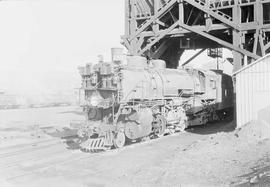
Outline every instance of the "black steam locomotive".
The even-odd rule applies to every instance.
[[[190,126],[203,125],[211,121],[221,120],[230,115],[233,107],[233,86],[231,76],[225,74],[220,71],[214,70],[207,71],[196,69],[167,69],[164,61],[160,60],[146,60],[144,57],[134,56],[129,58],[126,66],[115,62],[108,63],[104,62],[100,62],[97,64],[88,64],[84,67],[80,67],[80,73],[82,77],[82,87],[85,93],[85,102],[83,106],[86,117],[86,124],[78,130],[78,134],[81,140],[81,148],[87,150],[102,150],[114,147],[119,148],[124,146],[127,140],[135,141],[148,137],[154,137],[161,136],[165,134],[183,130]]]

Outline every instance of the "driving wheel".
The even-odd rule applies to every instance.
[[[117,132],[115,135],[114,139],[113,140],[113,144],[115,148],[122,148],[125,144],[126,138],[124,132]]]

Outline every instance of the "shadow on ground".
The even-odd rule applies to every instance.
[[[246,180],[247,181],[237,185],[234,185],[234,187],[269,187],[270,183],[270,165],[267,166],[263,167],[259,169],[255,168],[253,168],[253,172],[251,172],[247,174],[240,176],[241,178],[245,178]]]
[[[44,133],[52,137],[61,139],[66,143],[67,147],[67,149],[71,149],[73,150],[81,148],[79,146],[77,133],[77,129],[67,128],[69,127],[65,127],[60,129],[54,128],[44,128],[42,129]]]
[[[78,129],[70,127],[72,128],[65,127],[60,129],[58,129],[52,127],[48,127],[50,128],[44,128],[42,129],[44,133],[52,137],[62,139],[66,143],[67,149],[76,150],[76,149],[80,149],[80,146],[79,146],[81,142],[78,136],[77,135],[77,130]],[[231,132],[235,130],[235,124],[233,120],[234,119],[227,119],[221,122],[212,123],[206,124],[208,125],[194,127],[186,129],[187,132],[192,133],[206,135],[214,134],[222,132]],[[128,140],[127,139],[126,146],[132,145],[135,143],[143,142],[144,141],[148,141],[148,139],[139,139],[134,141]],[[157,138],[153,138],[151,139],[155,139]]]
[[[236,129],[236,125],[234,120],[232,119],[234,118],[230,118],[223,121],[210,123],[209,123],[205,125],[201,126],[191,127],[186,130],[187,132],[199,134],[206,135],[214,134],[224,132],[231,132],[235,130]]]
[[[80,111],[73,110],[69,111],[59,112],[59,114],[71,114],[80,115],[84,116],[84,115],[83,111]]]

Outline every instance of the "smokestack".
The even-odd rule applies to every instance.
[[[98,61],[99,63],[103,63],[104,60],[103,55],[98,55]]]
[[[111,48],[111,56],[112,60],[111,58],[112,62],[113,62],[117,64],[119,64],[123,61],[124,57],[123,50],[122,48]]]

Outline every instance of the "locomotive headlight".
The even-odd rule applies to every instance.
[[[99,102],[100,104],[101,99],[98,97],[94,97],[96,96],[92,97],[91,96],[90,102],[91,106],[98,106]]]
[[[98,106],[98,105],[100,101],[100,99],[96,97],[92,97],[90,100],[91,107],[92,106],[96,106],[94,107]]]
[[[90,101],[90,105],[96,107],[99,105],[99,102],[100,104],[103,99],[98,92],[94,92],[91,96],[89,100]]]

